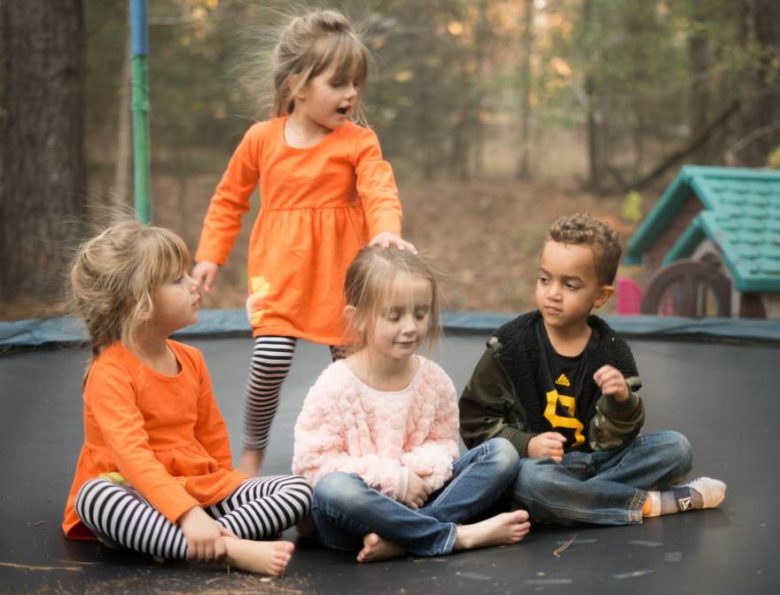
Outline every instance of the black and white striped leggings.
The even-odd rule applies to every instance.
[[[186,559],[187,543],[179,526],[172,523],[135,490],[126,485],[120,485],[104,479],[93,479],[84,484],[77,495],[75,506],[79,518],[100,541],[112,548],[125,548],[139,552],[171,559]],[[284,475],[251,478],[246,480],[229,496],[215,505],[203,508],[209,515],[240,538],[255,540],[275,539],[281,532],[299,522],[311,511],[312,489],[303,477]]]
[[[290,370],[297,341],[296,337],[260,336],[255,339],[245,399],[244,428],[243,446],[246,450],[264,451],[268,444],[272,422],[278,407],[281,387]],[[330,346],[331,355],[334,360],[344,357],[344,351],[342,347]]]

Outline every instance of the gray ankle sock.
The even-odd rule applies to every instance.
[[[664,515],[687,511],[691,510],[702,509],[704,505],[702,495],[694,488],[687,486],[682,486],[667,490],[661,491],[661,514]]]

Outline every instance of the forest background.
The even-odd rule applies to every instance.
[[[393,164],[405,210],[404,232],[443,273],[449,310],[521,311],[532,306],[537,254],[549,222],[562,213],[586,210],[615,224],[625,241],[683,163],[780,168],[780,3],[775,0],[366,0],[323,3],[237,0],[150,0],[148,9],[153,222],[177,230],[194,249],[208,202],[231,153],[250,123],[265,116],[267,62],[279,26],[290,16],[318,6],[343,10],[356,23],[376,60],[365,94],[369,122],[379,135],[386,158]],[[130,211],[133,199],[128,0],[0,0],[3,70],[0,76],[0,321],[61,313],[65,273],[75,245],[110,213]],[[244,301],[246,240],[258,200],[206,307],[241,307]],[[620,273],[641,278],[636,271],[623,269]]]

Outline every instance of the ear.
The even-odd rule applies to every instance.
[[[344,309],[344,317],[347,323],[350,328],[355,328],[356,314],[356,308],[351,305],[347,305]],[[354,330],[359,330],[358,328]]]
[[[601,286],[594,302],[594,308],[601,308],[609,299],[615,291],[613,286],[608,285]]]
[[[305,100],[306,96],[306,86],[302,79],[301,75],[297,74],[289,76],[288,80],[288,84],[290,92],[290,96],[292,99],[300,101]]]
[[[141,323],[147,323],[152,319],[153,313],[153,303],[150,296],[142,297],[141,302],[137,302],[129,306],[129,311],[135,310],[137,313],[137,320]]]

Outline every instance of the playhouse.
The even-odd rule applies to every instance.
[[[771,170],[698,166],[684,166],[629,241],[625,263],[642,266],[647,281],[641,304],[642,314],[670,314],[695,317],[714,316],[780,319],[780,171]]]

